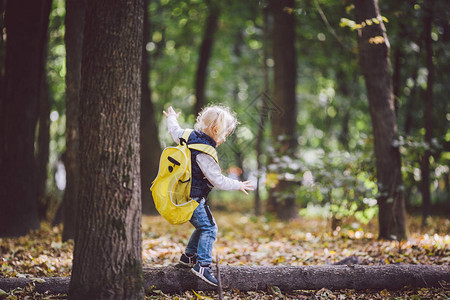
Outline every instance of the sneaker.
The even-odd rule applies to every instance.
[[[195,274],[195,275],[211,285],[216,286],[218,285],[218,281],[217,280],[212,273],[212,271],[210,267],[208,266],[204,267],[202,266],[198,263],[197,262],[191,270],[191,272]]]
[[[192,267],[196,264],[197,260],[197,255],[195,254],[191,256],[190,256],[185,253],[183,253],[180,258],[179,263],[185,266]]]

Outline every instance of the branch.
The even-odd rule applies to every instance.
[[[347,50],[350,50],[350,48],[344,44],[333,28],[328,21],[326,16],[320,6],[317,0],[314,0],[314,3],[319,14],[326,26],[328,30],[335,38],[342,47]]]

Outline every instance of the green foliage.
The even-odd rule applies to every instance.
[[[412,206],[420,206],[421,202],[420,192],[419,188],[421,183],[422,176],[420,166],[422,157],[424,156],[425,151],[430,151],[431,155],[430,160],[430,189],[434,191],[434,197],[432,197],[432,204],[445,204],[448,200],[448,177],[450,173],[449,167],[450,163],[450,157],[447,155],[440,155],[444,149],[442,143],[436,139],[432,139],[431,144],[425,143],[423,136],[400,136],[398,141],[393,142],[395,146],[400,147],[400,151],[403,158],[403,165],[402,170],[404,183],[407,188],[408,204]]]
[[[352,215],[359,221],[366,224],[377,214],[376,200],[378,189],[375,178],[373,162],[370,153],[359,152],[355,154],[337,151],[329,153],[310,150],[294,163],[287,157],[276,159],[269,168],[273,173],[268,173],[269,185],[276,185],[279,180],[291,181],[295,186],[295,193],[297,201],[301,206],[319,205],[324,207],[334,218],[341,219]],[[277,175],[275,180],[270,181],[271,174],[285,174],[281,176]],[[308,208],[301,213],[308,213]]]
[[[263,8],[267,5],[266,1],[225,1],[217,3],[220,12],[218,25],[207,75],[206,96],[208,103],[219,102],[231,107],[236,111],[241,124],[225,144],[218,149],[223,170],[235,165],[244,166],[244,176],[267,173],[276,179],[286,177],[302,183],[305,172],[310,171],[315,181],[314,186],[296,185],[296,194],[299,202],[304,206],[308,203],[322,205],[338,216],[353,214],[366,221],[373,215],[376,208],[364,203],[364,199],[376,198],[376,194],[371,123],[364,81],[358,66],[356,33],[348,28],[364,27],[354,21],[354,7],[348,2],[333,0],[299,1],[295,3],[297,62],[297,135],[298,147],[296,155],[301,159],[290,158],[299,168],[287,169],[282,158],[275,169],[256,170],[256,139],[259,129],[259,115],[264,87],[263,49],[267,46],[270,83],[269,100],[272,100],[273,64],[270,35],[266,46],[263,34]],[[367,26],[383,20],[391,47],[391,61],[394,69],[396,56],[399,52],[400,82],[396,98],[399,135],[406,137],[398,141],[402,156],[405,192],[410,204],[419,205],[421,200],[418,190],[420,175],[420,160],[424,147],[432,147],[431,169],[432,175],[431,187],[433,203],[445,203],[448,199],[449,154],[440,146],[450,140],[448,124],[448,101],[444,101],[450,93],[449,77],[448,6],[445,0],[435,1],[432,33],[435,68],[433,127],[434,145],[423,145],[423,98],[428,76],[423,45],[423,24],[425,0],[379,2],[381,16],[363,22]],[[207,3],[198,0],[151,0],[148,9],[150,22],[149,41],[146,47],[150,62],[150,87],[163,145],[172,144],[160,112],[170,104],[183,112],[179,120],[182,127],[192,127],[195,120],[193,113],[195,72],[207,14]],[[47,70],[52,106],[49,189],[56,191],[54,177],[65,148],[65,95],[64,0],[54,0],[50,19]],[[272,146],[267,142],[271,134],[271,126],[265,126],[262,161],[267,162]],[[309,154],[316,157],[312,162]],[[247,201],[244,207],[252,205]]]
[[[50,123],[49,165],[48,169],[47,192],[51,194],[58,194],[61,187],[57,186],[55,177],[58,171],[61,172],[61,166],[62,154],[65,150],[65,127],[66,123],[65,110],[65,76],[66,72],[64,36],[65,30],[64,24],[65,12],[65,1],[61,0],[54,0],[50,16],[48,35],[48,52],[46,68],[47,74],[47,79],[49,87],[49,94],[51,106]],[[63,176],[60,172],[57,176]]]

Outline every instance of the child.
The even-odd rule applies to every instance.
[[[252,191],[254,189],[250,181],[243,182],[226,177],[222,175],[220,167],[214,159],[209,155],[196,150],[191,150],[192,172],[192,178],[190,196],[199,203],[190,220],[191,224],[195,227],[184,253],[181,256],[179,263],[192,267],[191,271],[197,276],[213,286],[217,286],[217,280],[212,273],[210,266],[212,262],[212,250],[216,237],[218,228],[207,204],[207,197],[213,186],[222,190],[239,190],[246,194],[248,190]],[[187,143],[201,143],[213,146],[214,148],[225,142],[227,136],[234,130],[238,123],[236,117],[232,114],[228,108],[221,106],[210,106],[203,109],[199,114],[196,120],[195,129],[188,139]],[[177,119],[181,112],[176,113],[172,107],[169,107],[167,111],[162,112],[167,118],[168,130],[175,142],[179,143],[184,131],[179,125]]]

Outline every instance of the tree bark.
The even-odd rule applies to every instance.
[[[260,192],[260,183],[263,166],[262,158],[263,150],[262,146],[264,141],[264,132],[269,114],[268,104],[270,91],[269,80],[269,68],[267,64],[267,61],[269,57],[269,18],[269,10],[267,6],[262,9],[263,15],[263,71],[264,85],[263,92],[261,95],[262,105],[259,117],[258,129],[255,148],[256,150],[257,172],[257,176],[254,200],[254,209],[256,217],[262,215],[262,202]]]
[[[81,77],[81,64],[86,0],[66,0],[65,33],[66,57],[66,65],[67,71],[65,79],[66,81],[66,150],[64,158],[64,163],[66,171],[66,187],[63,200],[63,226],[62,240],[65,241],[75,238],[77,207],[79,199],[80,169],[79,150],[79,126],[78,122],[79,118],[80,93]]]
[[[351,101],[348,101],[340,105],[338,112],[338,114],[342,116],[341,130],[338,136],[338,139],[341,145],[346,151],[350,150],[348,144],[350,140],[350,126],[352,115],[351,113],[353,109]],[[337,93],[341,95],[346,99],[355,99],[359,96],[357,96],[354,88],[347,83],[357,81],[357,77],[354,72],[349,73],[342,70],[338,70],[336,75],[336,79]]]
[[[404,124],[403,129],[405,135],[409,135],[411,131],[413,123],[414,123],[414,111],[416,99],[416,96],[418,88],[417,83],[418,72],[418,68],[419,67],[415,66],[411,76],[414,83],[413,87],[412,87],[410,95],[408,96],[406,105],[405,110],[405,120]]]
[[[405,54],[403,50],[404,45],[400,41],[394,51],[394,64],[393,68],[392,81],[394,100],[394,103],[396,115],[398,117],[398,113],[400,104],[400,100],[402,88],[402,73],[404,65],[403,61],[405,57]],[[403,37],[408,35],[405,24],[404,24],[403,20],[399,20],[399,35]]]
[[[2,106],[2,101],[4,97],[4,87],[5,65],[6,43],[6,41],[3,34],[0,34],[0,96],[1,94],[0,101],[0,109]],[[0,32],[4,33],[5,23],[5,18],[6,0],[0,0]],[[2,117],[1,112],[1,108],[0,111],[0,120]]]
[[[41,42],[42,44],[42,61],[40,83],[40,88],[38,110],[38,123],[37,146],[35,158],[36,170],[36,188],[38,213],[40,220],[45,220],[47,216],[48,203],[46,195],[47,168],[49,159],[50,127],[50,113],[51,107],[49,95],[49,89],[47,79],[46,65],[48,52],[48,33],[49,17],[52,6],[52,0],[45,0],[43,6],[41,19],[42,17],[43,37]]]
[[[268,286],[278,286],[282,291],[303,290],[312,290],[326,288],[331,290],[352,289],[360,290],[369,289],[386,289],[391,290],[400,289],[406,286],[417,288],[424,287],[441,287],[440,282],[450,282],[450,267],[445,265],[391,265],[369,266],[354,265],[344,266],[333,266],[329,265],[319,266],[221,266],[220,270],[223,289],[228,290],[236,289],[244,291],[266,290]],[[216,288],[205,283],[190,272],[189,268],[170,267],[144,268],[145,289],[151,288],[168,293],[184,292],[188,290],[205,291],[210,290],[215,292]],[[46,282],[35,282],[35,291],[42,293],[48,291],[52,294],[67,293],[70,277],[51,277],[42,279]],[[18,287],[25,287],[33,279],[11,278],[0,278],[0,289],[8,291]],[[217,269],[213,267],[213,273]]]
[[[295,33],[295,25],[294,0],[271,0],[269,3],[269,9],[273,16],[273,58],[275,63],[274,70],[274,103],[283,110],[283,114],[273,114],[272,119],[272,125],[273,143],[276,154],[282,156],[286,155],[290,156],[294,154],[297,142],[295,134],[296,122],[296,96],[295,89],[296,87],[297,69],[295,42],[296,38]],[[295,197],[291,194],[286,194],[286,190],[292,185],[288,182],[281,180],[277,186],[271,189],[269,193],[268,210],[275,212],[279,218],[286,220],[297,216],[297,211],[295,207]],[[280,197],[284,191],[286,197]]]
[[[393,88],[394,104],[396,116],[398,115],[399,103],[401,83],[401,71],[402,65],[401,61],[403,57],[403,53],[401,49],[399,47],[394,53],[394,61],[393,76],[392,81],[393,79]]]
[[[427,219],[431,212],[431,202],[430,179],[430,170],[431,142],[433,134],[433,97],[434,75],[435,71],[433,61],[432,32],[433,10],[433,0],[428,0],[424,5],[424,38],[426,54],[426,66],[428,71],[427,84],[424,101],[424,126],[425,130],[424,141],[427,146],[425,149],[424,154],[421,160],[421,181],[420,188],[422,196],[422,224],[424,227],[427,223]]]
[[[36,178],[34,147],[41,74],[43,66],[43,53],[45,36],[48,22],[44,17],[45,1],[27,0],[6,1],[6,25],[7,35],[4,87],[1,104],[0,135],[0,236],[19,236],[27,234],[30,230],[40,228],[37,207]]]
[[[39,121],[37,143],[37,149],[35,158],[36,168],[36,187],[38,212],[40,220],[46,220],[47,215],[48,203],[46,195],[46,184],[48,171],[47,169],[49,158],[50,128],[50,112],[51,108],[48,90],[49,89],[45,70],[42,70],[42,75],[39,102]]]
[[[205,105],[205,92],[207,76],[207,70],[212,51],[214,40],[214,35],[217,29],[219,16],[219,11],[218,4],[213,1],[208,1],[208,15],[206,21],[204,34],[200,49],[198,64],[196,73],[195,86],[195,92],[196,100],[194,109],[195,111],[195,115],[197,115]]]
[[[149,25],[148,15],[147,11],[149,0],[145,0],[144,23],[143,35],[144,39],[142,50],[142,77],[141,112],[140,134],[141,144],[140,154],[141,158],[140,166],[141,168],[141,182],[142,186],[141,190],[142,208],[143,214],[157,214],[150,189],[151,184],[158,172],[159,164],[159,158],[161,154],[161,148],[158,133],[158,128],[155,117],[154,106],[151,99],[151,91],[149,87],[150,80],[149,75],[150,68],[149,65],[149,56],[145,46],[150,40]]]
[[[380,18],[379,22],[364,27],[358,31],[359,62],[365,78],[374,138],[374,145],[379,193],[378,201],[379,209],[379,238],[386,239],[405,239],[407,235],[406,230],[406,218],[402,188],[401,160],[398,147],[392,145],[398,137],[395,111],[391,80],[389,53],[390,47],[385,28],[381,20],[377,0],[359,0],[355,2],[356,23],[361,24],[371,18]],[[379,39],[374,41],[375,36]]]
[[[143,299],[142,256],[141,224],[139,136],[141,83],[143,20],[144,7],[142,0],[132,1],[123,0],[107,1],[93,0],[86,3],[81,79],[80,110],[80,199],[77,218],[72,276],[69,291],[69,299]]]

